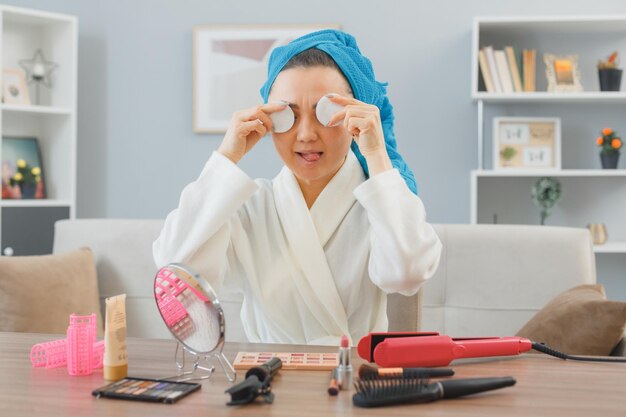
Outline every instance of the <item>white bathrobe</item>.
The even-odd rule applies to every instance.
[[[186,186],[181,195],[179,207],[168,215],[163,230],[153,246],[154,260],[160,267],[170,262],[183,262],[198,272],[221,294],[226,290],[243,292],[241,317],[247,337],[252,342],[338,345],[341,336],[347,334],[355,343],[369,331],[387,331],[386,293],[398,292],[410,296],[435,272],[440,258],[441,244],[431,225],[427,223],[422,200],[411,192],[397,170],[386,171],[367,180],[355,155],[349,150],[346,161],[309,210],[293,173],[285,166],[274,180],[253,180],[226,157],[214,151],[197,180]]]

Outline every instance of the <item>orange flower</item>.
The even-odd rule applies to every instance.
[[[598,146],[602,146],[604,141],[603,137],[598,137],[596,140]]]
[[[605,128],[602,130],[602,134],[605,136],[606,136],[610,135],[613,132],[611,128]]]
[[[622,143],[620,139],[618,138],[616,138],[612,140],[611,143],[612,148],[617,149],[619,149],[621,147]]]

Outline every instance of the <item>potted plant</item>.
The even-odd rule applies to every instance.
[[[619,138],[614,130],[610,128],[605,128],[601,130],[602,135],[596,138],[597,145],[601,148],[600,155],[602,167],[604,169],[616,169],[617,167],[620,153],[620,149],[622,146],[622,140]]]
[[[535,204],[540,207],[540,224],[544,226],[546,218],[551,214],[553,207],[562,199],[561,184],[556,178],[550,177],[543,177],[538,179],[532,189],[532,199]]]
[[[598,63],[598,67],[600,87],[600,91],[620,91],[622,73],[622,69],[618,68],[619,63],[618,52],[614,51],[606,60],[600,60]]]

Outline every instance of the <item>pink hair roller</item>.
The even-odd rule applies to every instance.
[[[70,314],[70,324],[67,331],[67,357],[68,373],[71,375],[91,375],[95,366],[93,354],[94,343],[96,342],[96,315],[92,314],[87,316],[79,316],[75,314]]]
[[[33,367],[55,368],[67,365],[67,356],[66,339],[53,340],[55,341],[36,344],[31,348],[30,357]]]
[[[35,344],[31,349],[30,356],[31,362],[33,367],[44,367],[48,369],[61,367],[67,365],[67,339],[59,339],[53,341]],[[102,368],[103,364],[104,350],[104,339],[95,343],[93,349],[93,359],[94,369]]]
[[[103,367],[103,363],[104,355],[105,344],[104,340],[103,340],[96,342],[93,346],[93,357],[92,361],[93,369],[98,369]]]

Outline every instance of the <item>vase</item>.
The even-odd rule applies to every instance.
[[[25,184],[20,185],[21,194],[21,198],[24,199],[33,199],[35,198],[36,188],[36,184],[27,183],[23,183]]]
[[[600,154],[602,167],[604,169],[616,169],[618,164],[619,157],[619,153],[602,153]]]
[[[621,80],[622,74],[622,69],[598,69],[599,76],[600,88],[601,91],[620,91]]]
[[[596,245],[601,245],[606,243],[608,237],[605,225],[601,223],[597,224],[588,224],[587,227],[590,231],[592,238],[593,243]]]

